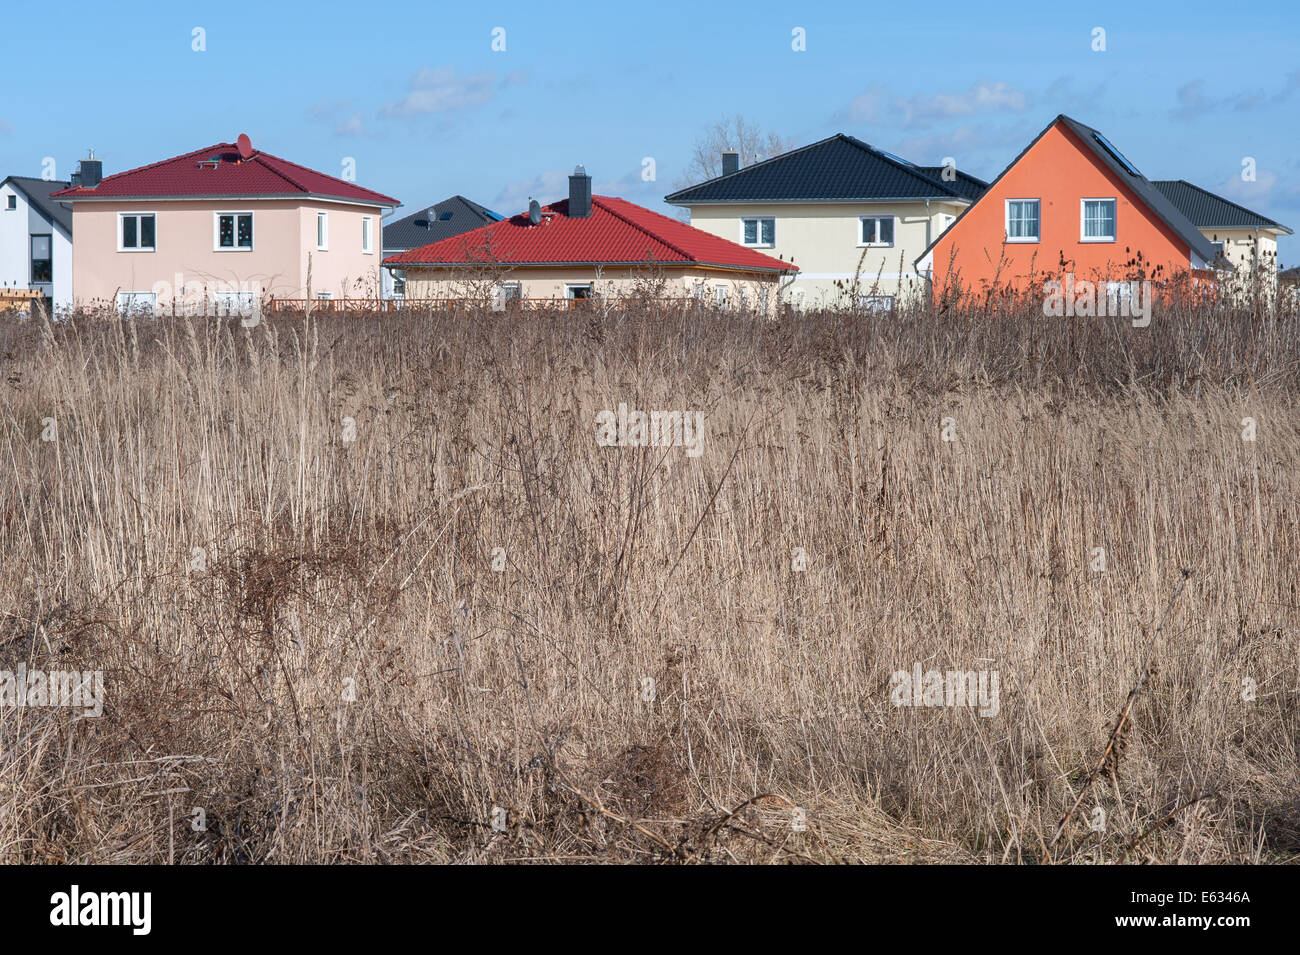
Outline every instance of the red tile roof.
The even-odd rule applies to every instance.
[[[59,199],[127,198],[247,197],[314,196],[393,207],[400,204],[396,199],[296,164],[262,151],[254,151],[248,159],[241,161],[237,145],[230,143],[220,143],[176,157],[105,177],[96,187],[71,187],[52,194]],[[204,162],[211,159],[219,160],[214,167]]]
[[[747,271],[797,271],[796,266],[713,235],[620,198],[593,196],[590,218],[568,218],[566,199],[544,207],[542,221],[534,226],[525,213],[389,257],[383,262],[394,265],[454,266],[488,261],[512,265],[630,265],[650,262],[706,266]]]

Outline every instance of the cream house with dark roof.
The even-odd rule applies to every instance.
[[[796,264],[801,271],[783,294],[783,301],[802,308],[891,308],[898,296],[924,291],[924,283],[913,267],[913,259],[984,192],[985,182],[958,170],[954,165],[918,166],[848,135],[840,134],[741,169],[737,153],[724,151],[722,176],[668,195],[665,201],[689,209],[691,226]]]

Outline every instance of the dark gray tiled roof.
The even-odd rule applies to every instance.
[[[430,207],[424,207],[412,214],[383,225],[383,251],[403,251],[420,247],[447,238],[452,237],[493,222],[499,221],[502,217],[482,206],[459,195],[455,195]]]
[[[1272,228],[1291,234],[1290,229],[1278,223],[1184,180],[1161,180],[1152,182],[1154,186],[1199,229]]]
[[[938,174],[941,167],[919,167],[887,154],[854,137],[841,133],[826,139],[743,168],[738,171],[667,195],[666,202],[682,205],[722,202],[824,201],[851,201],[973,198],[971,192],[982,192],[985,183],[960,172],[956,182],[943,182]]]
[[[953,189],[966,198],[972,201],[977,200],[988,189],[988,183],[959,170],[954,170],[956,174],[955,179],[949,180],[943,178],[945,167],[941,166],[927,167],[918,167],[926,174],[944,183],[948,188]]]
[[[70,236],[72,232],[72,210],[59,201],[49,199],[50,193],[70,187],[70,181],[45,180],[35,177],[9,176],[0,185],[11,183],[27,197],[28,201],[50,220],[60,226]]]

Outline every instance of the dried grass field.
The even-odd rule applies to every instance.
[[[764,319],[645,308],[533,315],[269,316],[254,328],[215,318],[0,320],[0,670],[102,670],[103,715],[83,719],[66,707],[0,706],[0,863],[695,862],[1280,863],[1300,859],[1300,415],[1300,320],[1214,306],[1158,314],[1148,329],[1109,319],[1051,319],[1015,307]],[[703,448],[599,446],[596,415],[619,407],[700,412]],[[994,673],[998,706],[896,706],[895,673]]]

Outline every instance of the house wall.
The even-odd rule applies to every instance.
[[[299,214],[302,244],[300,282],[301,294],[287,297],[303,297],[308,284],[307,261],[310,252],[311,268],[310,285],[313,297],[325,292],[334,298],[379,298],[382,293],[382,209],[312,201],[300,203]],[[322,250],[316,246],[316,217],[319,212],[326,213],[328,226],[328,249]],[[371,253],[362,252],[362,219],[368,217],[371,221]]]
[[[299,199],[271,200],[234,199],[229,201],[193,200],[162,200],[82,201],[74,203],[73,293],[78,305],[113,304],[117,292],[156,292],[158,308],[165,310],[199,302],[216,290],[237,290],[285,298],[305,297],[310,254],[312,294],[327,292],[338,298],[359,294],[357,280],[379,287],[381,209]],[[254,213],[252,251],[216,251],[215,212]],[[120,213],[153,213],[156,217],[156,251],[118,251]],[[362,253],[361,216],[373,217],[374,251],[369,255]],[[328,250],[316,248],[316,211],[328,213]]]
[[[860,270],[859,294],[899,295],[925,289],[912,264],[932,240],[965,208],[964,204],[932,201],[928,211],[924,202],[888,203],[765,203],[692,205],[690,225],[733,242],[743,242],[741,219],[752,217],[775,218],[775,245],[760,251],[795,263],[801,271],[785,298],[805,308],[849,306],[853,280]],[[860,216],[895,216],[894,244],[890,247],[863,247],[860,243]]]
[[[1258,290],[1270,298],[1277,292],[1277,233],[1272,231],[1240,228],[1236,229],[1201,229],[1202,233],[1212,242],[1222,243],[1225,257],[1235,266],[1236,272],[1222,280],[1221,289],[1232,295],[1248,295]]]
[[[1266,270],[1276,273],[1277,265],[1277,234],[1266,230],[1243,229],[1202,229],[1202,234],[1212,242],[1222,242],[1224,246],[1224,253],[1228,260],[1240,269],[1250,270],[1256,261]]]
[[[1071,271],[1080,280],[1100,281],[1130,278],[1135,254],[1142,252],[1147,277],[1159,279],[1187,271],[1191,265],[1190,248],[1068,130],[1059,123],[1048,130],[955,226],[942,236],[930,254],[936,291],[956,285],[973,291],[997,284],[1027,290],[1048,277]],[[1112,242],[1082,242],[1081,202],[1083,198],[1116,198],[1116,240]],[[1040,242],[1006,242],[1006,199],[1040,199]]]
[[[12,288],[40,288],[52,299],[55,310],[61,311],[71,307],[73,278],[71,256],[71,241],[61,228],[51,221],[38,209],[30,204],[22,191],[7,183],[0,191],[0,285]],[[31,283],[30,237],[35,234],[49,234],[52,239],[52,283],[41,286]],[[7,209],[9,195],[16,196],[16,209]]]
[[[646,288],[652,274],[643,269],[623,268],[602,269],[599,276],[593,268],[518,268],[493,275],[482,273],[458,273],[452,270],[407,267],[407,299],[430,299],[486,297],[493,286],[504,283],[519,283],[522,298],[531,299],[565,299],[567,284],[592,284],[594,294],[609,297],[628,296]],[[706,303],[717,304],[716,289],[726,289],[726,308],[738,308],[743,300],[748,308],[757,309],[762,300],[762,290],[767,289],[768,312],[775,313],[779,278],[760,273],[748,273],[692,268],[662,270],[664,297],[702,297]]]
[[[29,248],[29,218],[28,205],[24,194],[7,183],[0,191],[0,285],[12,288],[28,288],[30,275]],[[7,209],[9,196],[16,196],[16,208],[12,211]]]

